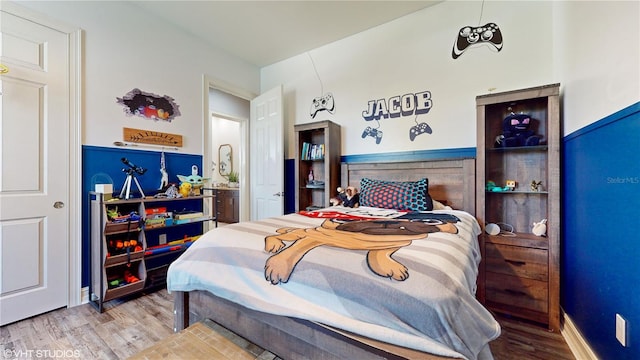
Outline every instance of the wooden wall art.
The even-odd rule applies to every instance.
[[[183,139],[182,135],[166,133],[157,131],[129,128],[123,128],[123,138],[124,142],[149,144],[163,146],[168,146],[183,147]]]

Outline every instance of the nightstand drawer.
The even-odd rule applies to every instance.
[[[517,307],[545,313],[548,312],[548,287],[546,282],[512,276],[497,274],[493,274],[487,277],[486,282],[486,298],[488,302],[504,304],[513,307]]]
[[[486,271],[501,274],[514,276],[543,281],[548,281],[548,251],[545,250],[487,243],[486,242],[485,250]]]

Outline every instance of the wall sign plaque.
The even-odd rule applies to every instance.
[[[123,140],[127,142],[136,143],[152,144],[153,145],[183,147],[183,139],[182,135],[166,133],[157,131],[129,128],[123,128]]]

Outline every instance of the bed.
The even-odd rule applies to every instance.
[[[206,233],[170,266],[167,279],[169,291],[174,294],[175,332],[206,317],[285,359],[411,359],[492,358],[488,343],[500,335],[500,327],[491,315],[475,298],[476,280],[480,255],[477,239],[480,229],[474,217],[475,163],[473,159],[445,160],[367,164],[363,163],[342,163],[342,185],[359,187],[371,179],[377,186],[389,182],[415,185],[428,178],[428,193],[434,200],[452,208],[421,212],[381,208],[368,197],[368,204],[357,209],[333,207],[306,214],[301,213],[225,226]],[[328,233],[348,237],[349,247],[327,240]],[[402,233],[388,238],[389,224],[396,224]],[[383,247],[378,241],[373,249],[369,240],[379,241],[378,233],[387,236]],[[425,226],[417,231],[409,226]],[[427,216],[416,221],[413,216]],[[414,239],[417,232],[425,233]],[[362,196],[373,192],[367,189]],[[376,229],[362,228],[376,225]]]

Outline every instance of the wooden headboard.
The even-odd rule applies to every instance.
[[[360,179],[365,178],[392,181],[415,181],[424,178],[428,178],[429,184],[429,193],[434,200],[443,201],[454,209],[463,210],[475,216],[475,194],[476,188],[475,177],[475,159],[457,159],[453,160],[434,160],[403,162],[373,163],[341,163],[341,185],[346,186],[353,186],[360,189]]]

